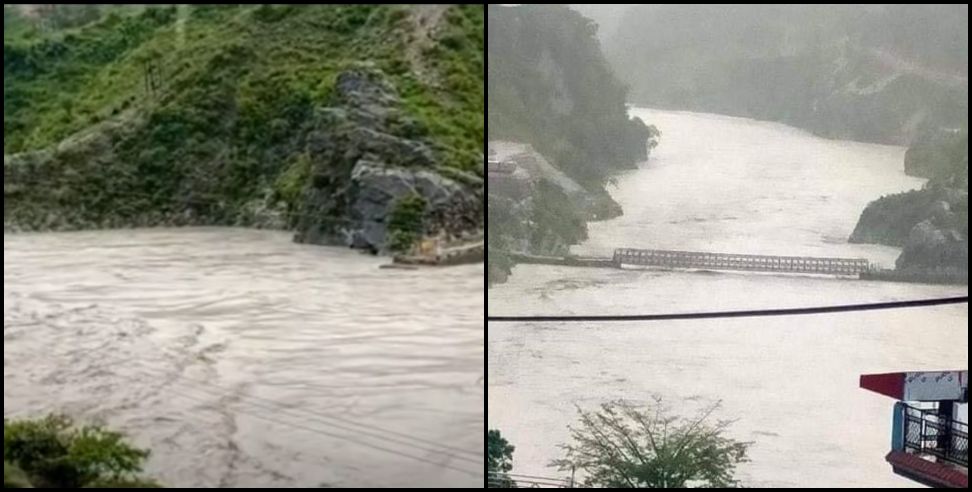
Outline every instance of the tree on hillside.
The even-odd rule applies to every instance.
[[[738,486],[734,474],[736,466],[745,461],[750,444],[735,441],[725,436],[729,421],[709,422],[718,405],[707,408],[693,419],[672,417],[659,399],[654,405],[643,409],[622,400],[602,405],[599,410],[590,412],[579,410],[579,425],[570,427],[572,442],[561,446],[566,453],[565,458],[552,462],[561,471],[576,470],[586,476],[584,486],[598,488],[721,488]]]

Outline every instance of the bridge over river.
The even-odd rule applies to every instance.
[[[551,257],[515,254],[511,255],[514,261],[525,263],[551,264],[568,266],[622,268],[627,265],[672,268],[747,271],[856,276],[871,270],[868,260],[860,258],[845,258],[790,256],[758,255],[627,248],[619,248],[614,251],[613,257]]]
[[[616,266],[629,265],[656,266],[676,268],[755,271],[797,273],[846,275],[858,275],[869,270],[869,260],[858,258],[842,258],[735,254],[643,249],[620,248],[614,251],[613,262]]]

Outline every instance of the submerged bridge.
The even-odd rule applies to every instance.
[[[857,258],[839,258],[757,255],[642,249],[621,248],[614,251],[613,266],[631,265],[654,266],[677,268],[754,271],[796,273],[844,275],[858,275],[869,270],[869,260]]]

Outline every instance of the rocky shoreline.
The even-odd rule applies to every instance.
[[[882,197],[868,204],[849,239],[850,242],[883,244],[903,248],[893,270],[884,270],[870,273],[869,278],[884,280],[968,284],[968,207],[967,166],[968,160],[967,131],[940,130],[926,133],[912,144],[905,156],[904,168],[907,174],[931,178],[929,182],[921,189]]]
[[[968,285],[968,274],[967,270],[963,271],[956,269],[927,269],[899,270],[881,269],[862,273],[859,277],[863,280],[873,280],[897,282],[905,282],[929,284],[960,285]]]
[[[881,198],[867,205],[849,241],[860,243],[877,243],[900,247],[902,251],[896,261],[894,270],[883,270],[870,273],[868,278],[883,280],[967,284],[968,259],[967,210],[968,191],[936,188],[932,187]]]

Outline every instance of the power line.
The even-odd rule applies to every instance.
[[[306,410],[289,409],[274,401],[250,395],[235,398],[240,404],[267,411],[307,421],[312,421],[331,429],[354,433],[396,445],[407,447],[471,464],[482,465],[483,454],[470,451],[398,432],[358,423],[337,417],[317,413]],[[106,359],[117,366],[134,364],[142,368],[142,374],[160,380],[181,380],[187,388],[220,399],[224,399],[228,396],[223,393],[223,389],[202,381],[180,375],[169,375],[153,370],[141,360],[134,358],[122,359],[106,354],[99,354],[100,359]],[[384,448],[377,448],[369,444],[347,437],[330,434],[326,434],[352,443],[402,456],[401,454]],[[81,352],[82,357],[94,353],[105,346]],[[257,418],[265,416],[252,412],[239,412]],[[180,396],[191,397],[180,393],[169,387],[168,390]],[[426,460],[418,460],[431,464],[440,465]],[[298,428],[306,429],[306,422]],[[467,470],[454,470],[469,474]],[[273,421],[282,425],[289,425],[278,421]],[[209,403],[196,398],[203,403]]]
[[[250,395],[240,395],[233,398],[238,405],[247,406],[274,414],[304,421],[296,423],[267,416],[264,412],[235,410],[239,414],[337,439],[392,455],[443,468],[474,477],[482,476],[481,472],[472,471],[448,464],[447,461],[457,461],[472,465],[483,466],[485,454],[459,448],[398,432],[358,423],[336,417],[312,412],[308,410],[289,409],[274,401]],[[139,366],[142,370],[135,374],[120,374],[120,376],[131,378],[142,376],[161,381],[178,380],[184,382],[184,388],[198,393],[194,395],[178,391],[167,384],[165,389],[176,395],[204,404],[213,403],[197,396],[201,394],[223,401],[230,397],[223,389],[202,381],[180,375],[165,374],[152,369],[136,356],[125,359],[102,353],[98,357],[116,366]],[[412,455],[388,447],[413,449],[445,458],[445,463]],[[382,441],[385,446],[379,446],[348,436],[337,434],[327,430],[338,430]],[[92,349],[56,354],[85,357],[107,348],[106,343]],[[316,422],[325,429],[309,427],[307,421]],[[336,424],[327,420],[347,423],[347,425]],[[268,402],[263,405],[259,401]]]
[[[805,315],[845,312],[880,310],[968,303],[968,296],[873,303],[794,308],[683,313],[627,315],[601,315],[557,316],[546,315],[536,316],[488,316],[487,322],[505,323],[510,322],[536,323],[545,322],[610,322],[708,319]]]
[[[238,413],[269,422],[288,427],[313,433],[328,437],[346,441],[356,445],[414,461],[447,469],[473,477],[480,477],[482,473],[464,469],[444,463],[435,461],[388,448],[352,439],[348,437],[296,423],[278,419],[254,412],[248,412],[238,411]],[[166,389],[177,396],[204,404],[212,403],[202,398],[177,391],[170,387]],[[216,395],[207,394],[204,390],[197,388],[191,388],[212,397]],[[447,456],[451,459],[457,458],[454,456]]]
[[[333,429],[365,435],[378,440],[383,440],[385,445],[391,444],[396,447],[406,447],[442,456],[446,461],[454,460],[482,466],[483,460],[474,460],[439,450],[432,450],[399,440],[384,438],[360,431],[330,424],[324,429],[312,427],[305,423],[297,423],[269,416],[262,412],[237,410],[236,413],[299,430],[305,431],[348,442],[355,445],[414,461],[447,469],[473,477],[481,476],[482,472],[472,471],[428,458],[417,456],[389,447],[374,444],[329,431]],[[220,399],[225,399],[228,395],[216,393],[201,387],[187,386],[182,389],[197,392],[193,394],[179,391],[169,386],[164,389],[177,396],[203,404],[208,405],[213,403],[198,394]],[[186,381],[185,377],[165,375],[148,369],[134,358],[125,360],[102,354],[101,358],[124,364],[135,364],[141,366],[143,370],[135,374],[121,375],[130,379],[141,377],[149,377],[163,379],[176,379]],[[285,416],[301,418],[302,417],[279,407],[273,408],[248,401],[246,395],[235,399],[239,404]]]
[[[482,453],[477,453],[390,430],[358,423],[338,417],[327,415],[306,410],[286,408],[278,402],[252,395],[238,398],[241,402],[259,408],[275,412],[289,412],[291,416],[303,418],[344,431],[357,433],[366,436],[385,440],[392,443],[410,446],[416,449],[430,453],[447,455],[451,453],[464,456],[451,456],[458,460],[476,464],[482,464]],[[217,392],[223,391],[218,387],[196,379],[182,376],[175,376],[175,378],[185,383],[194,383],[198,386],[197,390],[218,397],[226,396]],[[142,361],[134,360],[145,369],[151,371]],[[154,371],[153,376],[165,377],[159,373]],[[247,403],[244,399],[253,400]]]

